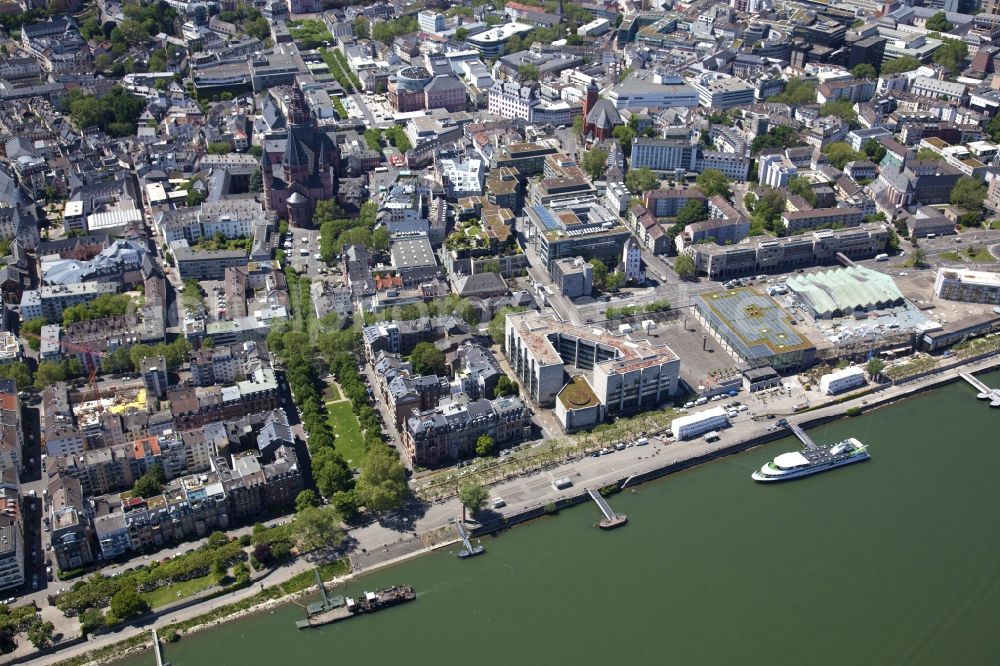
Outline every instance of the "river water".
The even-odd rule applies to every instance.
[[[590,664],[672,662],[678,664],[996,664],[1000,650],[1000,412],[976,400],[972,389],[961,382],[860,417],[809,430],[816,442],[829,444],[852,434],[870,446],[872,460],[786,484],[763,486],[750,481],[750,472],[777,454],[798,447],[791,438],[662,479],[609,498],[614,509],[629,514],[629,525],[609,533],[593,528],[600,515],[592,502],[485,539],[488,554],[465,562],[441,551],[355,581],[345,591],[350,595],[396,583],[413,585],[419,596],[413,603],[317,630],[297,632],[293,623],[304,615],[296,604],[190,636],[166,647],[165,656],[174,666],[280,666],[284,664]],[[153,659],[148,653],[121,666],[148,666]],[[1000,384],[1000,372],[982,377],[993,386]]]

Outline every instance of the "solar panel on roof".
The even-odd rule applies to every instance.
[[[560,228],[557,222],[554,218],[550,210],[543,206],[534,206],[533,209],[541,222],[547,230],[552,231],[558,230]]]

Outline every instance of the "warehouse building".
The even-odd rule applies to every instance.
[[[817,318],[826,319],[850,316],[857,312],[868,312],[905,305],[905,300],[891,276],[860,266],[855,266],[807,274],[796,275],[786,280],[786,286],[803,305]]]

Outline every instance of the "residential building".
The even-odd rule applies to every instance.
[[[490,437],[496,447],[518,442],[530,436],[531,426],[531,414],[522,401],[515,397],[506,397],[491,401],[483,399],[465,403],[451,403],[414,415],[408,419],[403,434],[403,443],[407,453],[414,464],[425,466],[434,466],[476,454],[476,442],[483,435]]]
[[[797,234],[812,228],[831,225],[844,225],[848,227],[855,227],[860,225],[864,220],[865,215],[862,209],[850,207],[842,208],[824,208],[784,212],[781,217],[782,223],[789,234]]]
[[[196,281],[209,280],[224,280],[226,269],[232,267],[242,267],[247,265],[248,256],[245,250],[198,250],[185,246],[174,246],[171,251],[174,257],[177,269],[182,279],[192,279]]]

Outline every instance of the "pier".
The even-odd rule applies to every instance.
[[[481,545],[473,547],[471,543],[468,534],[460,520],[456,525],[457,530],[464,547],[458,554],[458,557],[465,558],[483,554],[485,552],[485,548]]]
[[[788,426],[793,433],[802,443],[808,450],[814,450],[819,448],[817,444],[813,441],[799,425],[793,423],[789,423]]]
[[[618,514],[612,509],[606,500],[597,489],[588,489],[587,493],[599,507],[604,517],[602,519],[599,524],[601,529],[612,529],[624,525],[627,521],[627,516],[624,514]]]
[[[155,655],[156,666],[170,666],[170,664],[163,661],[162,651],[162,647],[159,640],[157,630],[154,628],[151,629],[154,657]]]
[[[977,391],[977,399],[990,401],[990,406],[996,408],[1000,408],[1000,389],[991,388],[983,382],[969,373],[959,373],[960,377],[974,387]]]

